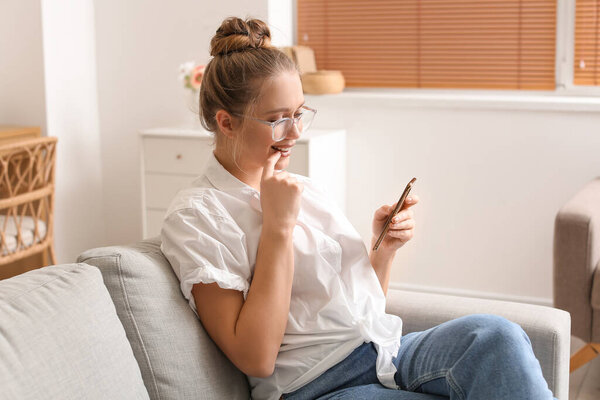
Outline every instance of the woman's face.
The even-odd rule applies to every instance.
[[[278,75],[271,80],[266,82],[252,117],[266,121],[273,122],[285,117],[291,118],[301,113],[299,109],[304,103],[302,85],[298,74],[293,72],[285,72]],[[275,142],[272,137],[272,127],[251,119],[247,119],[240,159],[240,163],[243,169],[262,169],[268,157],[277,151],[272,146],[280,148],[287,148],[294,145],[300,134],[295,126],[289,129],[286,136],[283,140]],[[287,156],[282,153],[274,169],[285,169],[289,164],[289,159],[294,156],[293,146]]]

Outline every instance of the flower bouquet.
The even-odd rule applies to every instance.
[[[180,70],[179,79],[183,83],[185,88],[191,89],[193,91],[197,91],[200,89],[205,68],[205,65],[197,65],[194,61],[190,61],[180,65]]]
[[[189,111],[192,124],[195,128],[200,126],[199,119],[199,89],[200,89],[205,68],[205,65],[197,64],[193,60],[180,65],[179,72],[179,79],[183,84],[184,88],[190,90],[186,90],[186,104]]]

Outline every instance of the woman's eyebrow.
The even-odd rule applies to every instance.
[[[290,109],[286,108],[279,108],[274,110],[268,111],[265,113],[269,114],[282,111],[287,111]],[[305,103],[304,101],[300,106],[296,107],[298,108],[302,107]]]

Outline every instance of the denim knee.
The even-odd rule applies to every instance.
[[[494,346],[506,344],[509,345],[524,344],[531,346],[530,339],[520,325],[509,320],[502,316],[491,314],[473,314],[465,317],[467,324],[471,326],[473,332],[477,333],[478,339],[483,340]]]

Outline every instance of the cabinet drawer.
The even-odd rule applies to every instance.
[[[180,138],[175,139],[167,138],[144,138],[144,162],[146,172],[154,172],[187,174],[196,175],[201,172],[212,149],[211,142],[212,138],[192,138],[194,139]]]
[[[167,209],[170,203],[173,199],[178,191],[190,186],[191,182],[196,179],[194,176],[184,175],[172,175],[148,173],[145,176],[145,192],[146,208],[156,208]]]

